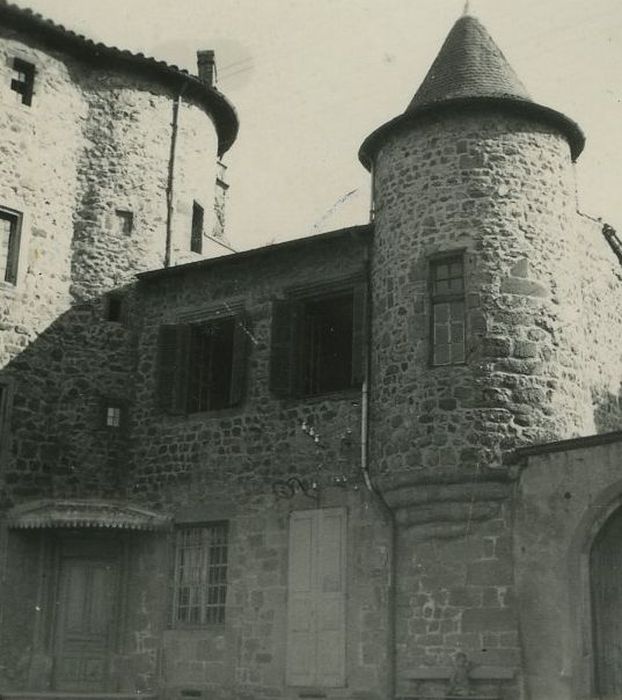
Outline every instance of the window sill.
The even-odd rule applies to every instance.
[[[303,394],[284,397],[281,398],[289,405],[304,403],[317,403],[325,401],[346,400],[355,398],[360,400],[361,392],[361,387],[350,387],[343,389],[335,390],[318,394],[311,394],[307,395]]]

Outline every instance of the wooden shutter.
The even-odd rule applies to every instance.
[[[187,325],[164,325],[160,327],[158,353],[158,402],[161,409],[166,412],[173,413],[184,413],[187,409],[188,384],[190,380],[189,372],[191,327]]]
[[[339,687],[345,685],[345,550],[346,514],[344,509],[334,508],[320,510],[293,512],[290,522],[289,558],[288,642],[287,679],[290,685],[313,685],[325,687]]]
[[[618,510],[603,527],[592,548],[590,559],[590,577],[591,581],[595,686],[598,697],[617,698],[622,697],[622,656],[620,652],[622,645],[622,510]]]
[[[282,396],[292,395],[295,387],[295,345],[298,341],[297,334],[297,328],[299,315],[297,303],[292,301],[275,300],[272,306],[271,355],[270,360],[270,388],[273,393]]]
[[[233,348],[231,374],[230,397],[230,406],[239,405],[244,397],[246,385],[247,366],[250,330],[248,317],[244,314],[238,314],[234,317]]]
[[[359,386],[363,383],[365,376],[366,359],[367,349],[367,287],[366,283],[360,283],[353,288],[353,317],[352,321],[353,325],[352,342],[352,365],[351,382],[353,386]]]
[[[289,539],[288,620],[287,649],[287,684],[297,686],[314,684],[317,673],[317,652],[314,621],[316,586],[316,570],[315,553],[317,536],[316,531],[317,525],[314,511],[305,511],[291,513]]]

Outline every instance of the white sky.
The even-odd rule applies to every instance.
[[[238,250],[368,221],[369,177],[356,158],[360,143],[373,129],[404,110],[432,62],[452,24],[462,12],[464,0],[168,0],[18,0],[21,4],[94,39],[157,57],[195,71],[195,50],[214,47],[219,69],[219,87],[237,108],[241,124],[238,140],[226,157],[230,187],[227,214],[227,235]],[[602,218],[622,231],[622,1],[616,0],[471,0],[472,13],[481,19],[535,100],[560,110],[578,122],[587,134],[587,146],[578,164],[579,198],[582,211]]]

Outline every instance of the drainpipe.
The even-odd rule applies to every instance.
[[[174,99],[172,115],[170,148],[166,194],[167,213],[166,220],[166,239],[165,243],[164,268],[171,266],[172,229],[174,210],[174,181],[177,140],[179,125],[179,110],[183,94],[187,88],[187,83],[185,83]]]
[[[388,581],[388,594],[387,598],[388,614],[387,646],[388,680],[387,696],[389,700],[395,699],[396,685],[396,584],[396,566],[397,536],[395,514],[386,501],[382,493],[374,484],[369,471],[368,453],[369,449],[369,391],[371,375],[371,348],[372,334],[371,330],[372,310],[370,287],[370,272],[369,249],[365,250],[365,262],[367,286],[367,306],[366,333],[364,355],[364,377],[361,392],[361,469],[364,482],[367,489],[379,505],[390,528],[390,543]]]

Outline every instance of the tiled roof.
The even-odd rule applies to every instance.
[[[585,137],[576,123],[561,113],[532,101],[520,80],[482,24],[473,16],[465,15],[455,23],[427,74],[405,112],[375,130],[363,143],[359,152],[359,157],[364,166],[370,169],[376,154],[389,135],[430,115],[450,111],[454,114],[469,110],[485,108],[498,109],[532,118],[553,125],[565,135],[569,143],[573,160],[577,158],[584,147]]]
[[[437,103],[459,98],[490,97],[530,100],[528,93],[512,68],[483,25],[473,16],[467,15],[462,17],[455,23],[421,85],[407,108],[406,112],[411,112]]]
[[[0,24],[4,27],[24,32],[51,49],[78,57],[97,65],[107,65],[117,69],[126,70],[147,75],[174,89],[183,90],[183,94],[196,100],[213,116],[219,140],[219,155],[224,154],[236,140],[239,124],[237,115],[233,106],[222,93],[185,70],[150,57],[93,41],[26,8],[22,8],[5,0],[0,0]]]

